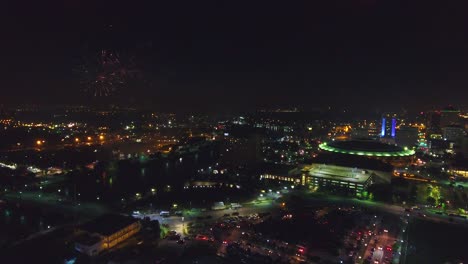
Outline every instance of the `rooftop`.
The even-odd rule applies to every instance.
[[[347,141],[335,141],[327,143],[323,143],[319,145],[320,149],[331,152],[335,152],[345,154],[365,156],[409,156],[414,155],[415,151],[406,149],[393,145],[383,143],[378,141],[372,140],[349,140]]]
[[[80,229],[87,232],[92,233],[96,233],[104,236],[108,236],[138,221],[134,218],[117,214],[106,214],[101,216],[82,225]]]
[[[376,159],[366,156],[341,154],[341,153],[328,152],[324,152],[319,154],[318,156],[312,159],[312,163],[321,164],[333,165],[347,167],[365,169],[381,171],[388,172],[393,171],[393,166],[381,160]]]
[[[306,166],[302,169],[310,175],[316,177],[324,178],[342,181],[357,183],[364,183],[368,180],[371,175],[368,171],[361,169],[332,165],[319,164],[313,164],[315,165]]]

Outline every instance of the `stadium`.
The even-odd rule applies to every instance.
[[[378,159],[396,166],[405,166],[410,163],[416,151],[406,148],[402,148],[395,145],[386,144],[375,140],[349,140],[347,141],[336,141],[320,144],[318,148],[325,152],[341,154],[357,156],[366,156],[366,157]]]

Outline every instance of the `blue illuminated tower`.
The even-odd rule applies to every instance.
[[[382,116],[381,136],[383,138],[395,138],[396,130],[397,117],[396,114],[392,113],[387,113]]]

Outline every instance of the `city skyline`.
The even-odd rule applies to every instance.
[[[75,264],[98,263],[195,263],[316,264],[333,263],[358,264],[467,263],[468,255],[464,241],[468,235],[468,29],[467,2],[386,0],[268,1],[123,1],[97,0],[38,1],[10,1],[2,6],[2,30],[0,73],[0,263],[58,263]]]

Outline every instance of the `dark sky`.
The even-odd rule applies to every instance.
[[[222,110],[254,108],[260,106],[288,106],[297,105],[309,108],[328,106],[360,110],[370,108],[400,108],[415,109],[448,104],[465,105],[468,97],[468,21],[466,1],[412,1],[405,0],[239,1],[100,1],[63,0],[59,1],[35,1],[29,0],[3,5],[2,26],[5,30],[1,40],[1,92],[0,103],[86,103],[99,100],[84,92],[74,71],[83,60],[93,61],[100,49],[117,51],[122,57],[133,58],[140,73],[139,78],[118,89],[117,94],[104,100],[153,106],[162,109]]]

